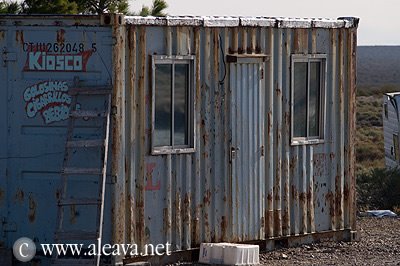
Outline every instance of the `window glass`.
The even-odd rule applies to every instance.
[[[388,104],[386,103],[384,103],[384,110],[385,118],[388,119]]]
[[[188,59],[184,59],[171,57],[167,58],[159,56],[155,56],[153,60],[154,67],[153,78],[154,84],[152,97],[154,114],[152,127],[153,131],[152,140],[152,154],[162,154],[180,152],[194,152],[194,118],[194,111],[190,109],[194,108],[193,88],[192,81],[190,76],[194,67],[192,58]]]
[[[172,65],[166,64],[157,64],[155,72],[155,114],[154,137],[154,141],[153,139],[154,146],[172,146],[171,141],[172,115],[172,86]]]
[[[309,100],[309,136],[319,136],[319,128],[320,96],[320,62],[310,62],[310,77]]]
[[[188,145],[187,126],[187,115],[188,111],[187,102],[188,96],[187,96],[189,64],[175,64],[174,99],[174,145]]]
[[[291,135],[294,140],[293,144],[306,144],[310,140],[321,140],[324,138],[323,127],[324,109],[325,111],[323,96],[324,98],[324,73],[326,61],[325,56],[319,55],[293,55],[292,60],[292,95],[291,101],[292,107],[291,113],[292,123],[292,128]],[[313,141],[309,143],[318,143]]]
[[[294,64],[294,112],[293,117],[294,119],[293,124],[294,128],[293,137],[305,137],[307,134],[306,130],[307,128],[307,68],[307,62],[298,62]]]

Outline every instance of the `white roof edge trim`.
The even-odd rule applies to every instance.
[[[150,16],[146,17],[138,16],[126,16],[125,18],[126,24],[139,25],[170,26],[192,26],[215,27],[236,27],[240,26],[247,27],[266,27],[289,28],[358,28],[359,18],[355,17],[340,17],[337,19],[315,18],[297,18],[275,17],[249,17],[241,16],[243,17],[227,16],[189,16],[177,16],[155,17]]]

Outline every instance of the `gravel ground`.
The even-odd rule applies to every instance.
[[[285,248],[260,254],[260,261],[261,265],[360,265],[400,265],[400,218],[359,218],[357,226],[361,234],[361,242],[328,242],[320,243],[293,248]]]

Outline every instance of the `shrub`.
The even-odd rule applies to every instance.
[[[398,169],[388,170],[380,168],[375,168],[373,170],[359,174],[357,178],[358,205],[360,209],[389,209],[394,210],[400,207],[400,170]]]

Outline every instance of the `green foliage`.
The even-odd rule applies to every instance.
[[[376,168],[371,171],[366,172],[358,175],[357,180],[358,204],[360,209],[389,209],[394,210],[400,207],[400,173],[399,169],[389,170],[384,169],[380,168]]]
[[[153,0],[153,3],[151,8],[147,7],[148,6],[143,6],[141,11],[140,11],[139,15],[144,16],[157,16],[159,17],[166,16],[166,12],[165,14],[164,11],[168,6],[168,5],[165,0]]]
[[[0,1],[0,13],[6,13],[15,14],[19,13],[32,14],[92,14],[115,13],[129,14],[129,0],[25,0],[20,3],[17,1]],[[152,7],[143,6],[139,14],[143,16],[166,16],[165,9],[169,6],[165,0],[153,0]]]
[[[113,13],[117,13],[128,14],[129,10],[129,5],[128,0],[75,0],[75,1],[78,5],[79,9],[79,13],[88,14],[94,14]]]
[[[151,12],[150,8],[146,6],[143,6],[139,14],[141,16],[150,16]]]
[[[128,0],[25,0],[19,4],[16,0],[15,2],[0,1],[0,13],[10,13],[15,14],[19,13],[32,14],[92,14],[115,13],[129,14],[129,4]]]
[[[0,1],[0,14],[15,14],[19,13],[21,8],[19,3],[15,1]]]
[[[26,14],[78,14],[78,5],[74,1],[64,0],[51,0],[53,1],[45,0],[25,0],[22,4],[22,12]]]

